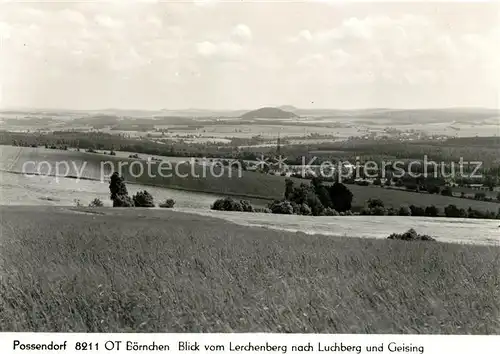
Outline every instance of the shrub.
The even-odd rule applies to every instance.
[[[134,203],[131,197],[127,195],[117,195],[113,200],[113,207],[134,207]]]
[[[394,233],[389,236],[388,239],[394,240],[413,241],[436,241],[434,238],[428,235],[420,235],[412,228],[402,234],[398,234]]]
[[[99,198],[95,198],[89,205],[89,207],[103,207],[103,203]]]
[[[377,207],[381,207],[384,208],[384,203],[381,199],[371,198],[367,201],[368,208],[372,209]]]
[[[175,204],[175,201],[172,199],[166,199],[164,202],[159,204],[159,207],[162,208],[173,208]]]
[[[80,200],[81,199],[74,199],[75,205],[77,207],[82,207],[83,205]]]
[[[401,216],[410,216],[412,215],[411,210],[409,207],[405,206],[401,206],[398,212],[398,215]]]
[[[388,208],[387,211],[387,215],[391,216],[395,216],[399,214],[398,213],[396,209],[392,208]]]
[[[294,210],[293,211],[293,207],[289,201],[285,200],[280,201],[276,200],[269,205],[269,209],[270,209],[272,213],[279,214],[293,214]]]
[[[460,211],[456,205],[450,204],[444,208],[444,212],[446,217],[460,217],[461,214]]]
[[[304,203],[300,205],[300,211],[299,209],[300,215],[312,215],[312,211],[310,207],[306,204]]]
[[[154,207],[154,200],[151,194],[149,194],[145,189],[144,191],[140,191],[136,193],[137,194],[133,196],[133,201],[135,206],[138,207]]]
[[[498,192],[496,197],[497,201],[499,201],[500,203],[500,192]]]
[[[366,207],[364,208],[362,208],[360,212],[360,215],[371,215],[371,209]]]
[[[446,196],[453,196],[452,189],[448,186],[446,187],[441,191],[441,195]]]
[[[386,215],[386,209],[384,207],[380,206],[375,206],[377,207],[371,208],[371,214],[374,215],[380,215],[378,216]]]
[[[240,202],[236,201],[229,197],[219,199],[215,201],[213,205],[211,207],[212,210],[225,211],[238,211],[242,212],[243,211],[243,207]]]
[[[425,208],[425,216],[433,217],[437,217],[439,215],[439,211],[438,208],[433,205],[432,205]]]
[[[422,207],[414,206],[416,205],[411,205],[410,208],[412,217],[413,216],[425,216],[425,209]]]
[[[474,199],[484,201],[486,198],[486,194],[483,192],[477,192],[479,193],[475,193],[474,198]]]
[[[253,206],[247,201],[245,200],[240,200],[240,203],[244,212],[253,212],[254,210]]]
[[[328,216],[338,216],[339,214],[340,213],[335,210],[336,209],[330,208],[325,208],[323,212],[323,215]]]
[[[271,210],[268,208],[256,208],[255,207],[254,212],[259,213],[271,213]]]
[[[373,182],[373,185],[380,186],[382,185],[382,182],[380,178],[376,178]]]

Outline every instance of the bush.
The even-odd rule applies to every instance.
[[[323,215],[326,216],[339,216],[339,211],[338,213],[335,209],[331,208],[325,208],[323,212]]]
[[[386,215],[386,209],[384,207],[380,206],[375,206],[377,207],[371,208],[371,215],[377,215],[379,216]]]
[[[413,241],[436,241],[434,238],[428,235],[420,235],[412,228],[402,234],[398,234],[394,233],[389,236],[388,239],[394,240]]]
[[[136,193],[137,194],[133,196],[133,200],[135,207],[154,207],[154,200],[151,194],[149,194],[145,189],[144,191],[140,191]]]
[[[254,210],[253,206],[247,201],[245,200],[240,200],[240,203],[244,212],[253,212]]]
[[[81,199],[74,199],[75,205],[77,207],[83,207],[83,205],[80,200]]]
[[[366,207],[364,208],[362,208],[360,212],[360,215],[371,215],[371,209]]]
[[[409,207],[405,206],[401,206],[398,212],[398,215],[401,216],[410,216],[412,215],[411,210]]]
[[[474,199],[484,201],[486,198],[486,194],[483,192],[477,192],[479,193],[475,193],[474,198]]]
[[[104,204],[103,203],[99,198],[95,198],[89,205],[89,207],[103,207]]]
[[[268,208],[256,208],[255,207],[254,212],[259,213],[271,213],[271,210]]]
[[[433,205],[432,205],[425,208],[425,216],[433,217],[437,217],[439,215],[439,211],[438,208]]]
[[[387,215],[390,216],[394,216],[398,215],[398,213],[396,209],[392,208],[388,208],[387,211]]]
[[[134,203],[131,197],[127,195],[117,195],[113,200],[113,207],[134,207]]]
[[[162,208],[173,208],[175,204],[175,201],[172,199],[166,199],[165,202],[159,204],[159,207]]]
[[[410,208],[412,217],[413,216],[425,216],[425,209],[422,207],[414,206],[416,205],[411,205]]]
[[[446,196],[453,196],[452,189],[448,186],[446,187],[441,191],[441,195]]]
[[[444,212],[446,217],[460,217],[460,211],[456,205],[450,204],[444,208]]]
[[[276,200],[269,205],[269,209],[270,209],[272,213],[279,214],[293,214],[294,212],[292,204],[288,201],[287,200],[279,201]]]
[[[312,215],[312,211],[310,207],[306,204],[304,203],[300,205],[300,211],[299,209],[300,215]]]
[[[214,203],[211,207],[212,210],[225,211],[238,211],[242,212],[243,210],[243,206],[237,201],[236,201],[229,197],[219,199],[214,202]]]
[[[377,207],[381,207],[384,208],[384,203],[381,199],[371,198],[367,201],[368,208],[372,209]]]

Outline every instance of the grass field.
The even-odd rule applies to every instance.
[[[89,213],[62,208],[0,207],[1,234],[0,239],[0,331],[179,332],[302,332],[500,334],[499,248],[494,247],[330,237],[295,234],[239,226],[218,220],[163,210],[136,210],[94,209]]]
[[[81,171],[83,177],[97,180],[101,180],[101,163],[107,161],[112,163],[114,170],[118,170],[118,163],[125,160],[130,163],[137,161],[133,169],[126,166],[121,169],[126,180],[130,183],[134,183],[199,192],[203,192],[266,200],[279,199],[283,198],[285,182],[285,177],[275,176],[254,172],[243,172],[240,177],[235,169],[230,176],[227,168],[220,178],[212,175],[207,169],[203,175],[204,166],[195,166],[192,174],[192,167],[186,164],[179,166],[179,174],[175,174],[175,166],[172,170],[162,172],[166,174],[171,172],[172,176],[162,177],[153,166],[152,171],[155,177],[150,177],[147,172],[146,161],[100,154],[71,151],[52,150],[43,148],[23,148],[8,146],[0,146],[0,169],[21,172],[26,161],[33,161],[39,164],[43,161],[48,161],[54,173],[56,162],[68,161],[70,175],[75,175]],[[442,209],[449,204],[454,204],[458,207],[466,209],[470,207],[476,210],[498,212],[500,204],[459,198],[402,191],[370,186],[347,185],[354,195],[353,206],[363,206],[369,198],[379,198],[385,203],[386,207],[398,208],[402,205],[428,206],[433,205]],[[104,174],[109,176],[111,170],[109,165],[105,165]],[[30,164],[27,172],[35,172],[34,164]],[[308,183],[308,180],[295,179],[296,183]],[[140,169],[139,163],[143,165],[144,173],[139,175]],[[42,172],[47,172],[48,166],[42,166]],[[65,166],[61,165],[61,172],[67,171]],[[216,174],[220,174],[220,170],[215,169]],[[176,162],[171,162],[174,167]]]

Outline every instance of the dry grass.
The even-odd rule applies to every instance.
[[[450,333],[500,333],[499,304],[499,249],[494,247],[327,237],[245,228],[217,220],[163,210],[131,210],[97,209],[91,214],[77,213],[61,208],[1,207],[0,257],[0,331],[78,331],[101,332],[111,331],[174,332],[253,332]]]

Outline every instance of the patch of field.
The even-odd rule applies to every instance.
[[[187,163],[177,164],[178,160],[171,161],[167,158],[162,158],[170,163],[170,165],[151,164],[148,168],[147,160],[131,159],[123,157],[100,154],[72,151],[53,150],[42,148],[24,148],[8,146],[0,146],[0,152],[1,160],[0,169],[9,171],[33,173],[52,174],[56,173],[56,164],[59,163],[59,175],[77,176],[97,180],[107,180],[113,171],[121,171],[126,181],[132,183],[192,191],[268,199],[279,198],[284,194],[284,179],[270,175],[243,171],[239,175],[238,170],[234,169],[196,165],[191,165]]]
[[[500,334],[499,299],[500,292],[498,248],[494,247],[326,237],[247,228],[212,219],[162,210],[107,210],[106,215],[73,212],[69,209],[2,207],[0,211],[1,221],[0,258],[2,277],[0,288],[0,331],[87,332],[307,332],[354,333]]]
[[[454,204],[459,208],[467,209],[470,207],[476,210],[497,212],[500,207],[500,203],[478,201],[454,197],[445,196],[434,194],[427,194],[384,188],[377,186],[369,186],[347,185],[354,195],[353,205],[363,205],[369,198],[377,198],[382,200],[387,207],[397,207],[404,205],[428,206],[433,205],[442,209],[450,204]]]
[[[248,198],[268,200],[283,198],[285,178],[280,176],[275,176],[253,172],[243,172],[239,176],[237,170],[221,169],[217,167],[212,169],[208,166],[192,165],[185,163],[177,165],[178,158],[170,162],[172,166],[160,171],[159,165],[151,164],[152,176],[148,172],[147,161],[126,158],[127,153],[117,156],[71,151],[54,150],[42,148],[23,148],[8,146],[0,146],[0,169],[9,171],[22,172],[24,162],[31,161],[37,163],[24,166],[26,172],[37,172],[36,166],[42,166],[38,172],[47,173],[50,165],[51,172],[55,172],[55,165],[59,161],[61,174],[67,171],[63,161],[68,163],[70,175],[75,177],[78,173],[85,178],[97,180],[106,180],[112,171],[118,171],[120,161],[127,161],[127,165],[122,166],[121,171],[126,181],[130,183],[190,191],[212,193],[218,195],[232,195],[239,198]],[[441,208],[453,203],[460,208],[471,208],[483,211],[487,210],[497,212],[500,207],[498,203],[488,202],[382,188],[370,186],[347,185],[354,195],[353,206],[363,206],[369,198],[380,198],[386,206],[398,208],[402,205],[410,205],[425,206],[434,205]],[[295,183],[308,183],[308,180],[295,179]],[[47,161],[49,165],[41,165],[41,161]]]

